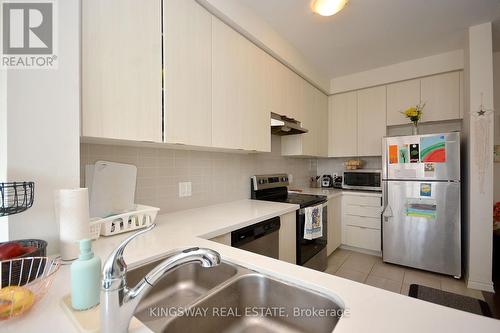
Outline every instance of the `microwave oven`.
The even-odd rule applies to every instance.
[[[342,181],[343,179],[342,187],[343,189],[371,191],[382,191],[381,180],[381,170],[357,169],[359,170],[352,170],[344,171]]]

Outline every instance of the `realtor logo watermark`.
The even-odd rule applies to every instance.
[[[2,34],[1,32],[2,40],[1,60],[0,67],[4,68],[27,69],[53,69],[57,68],[57,44],[56,5],[54,1],[48,0],[32,0],[29,2],[17,0],[11,0],[9,1],[2,1]]]

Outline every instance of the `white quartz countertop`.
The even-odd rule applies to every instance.
[[[381,192],[371,191],[364,191],[348,190],[332,188],[294,188],[290,188],[290,192],[302,193],[306,194],[319,195],[324,195],[329,199],[343,195],[371,196],[379,197],[383,196]]]
[[[341,319],[335,329],[334,333],[371,332],[440,332],[500,332],[500,321],[444,307],[316,271],[213,242],[207,239],[249,225],[296,210],[299,206],[287,204],[248,200],[242,200],[233,202],[161,215],[157,219],[158,227],[131,242],[125,252],[125,260],[132,267],[150,258],[158,256],[173,249],[193,246],[208,247],[219,252],[224,260],[230,261],[260,272],[323,292],[341,301],[348,311],[349,315]],[[25,316],[11,321],[0,323],[0,331],[5,332],[60,332],[71,333],[77,331],[60,306],[60,299],[70,291],[69,282],[69,267],[65,266],[60,269],[49,294]],[[93,244],[95,253],[105,260],[108,255],[129,233],[107,238],[101,238]],[[149,332],[146,328],[136,322],[133,331]]]

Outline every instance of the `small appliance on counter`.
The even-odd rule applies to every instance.
[[[381,182],[381,170],[360,169],[356,170],[348,170],[344,171],[342,179],[342,188],[350,190],[371,191],[382,191]]]
[[[342,189],[343,177],[341,176],[334,176],[333,178],[333,182],[332,187],[338,189]]]
[[[324,188],[329,188],[333,187],[333,177],[330,175],[328,175],[326,174],[322,176],[321,186]]]

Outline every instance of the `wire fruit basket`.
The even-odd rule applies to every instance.
[[[11,215],[23,212],[29,208],[33,205],[34,197],[34,182],[0,182],[0,217],[4,216]]]
[[[31,257],[27,258],[21,258],[1,261],[0,280],[0,320],[5,320],[16,317],[26,312],[47,293],[60,266],[60,258],[36,257]]]

